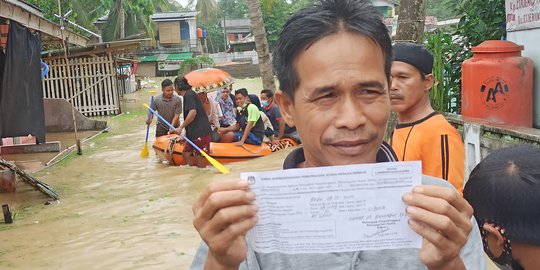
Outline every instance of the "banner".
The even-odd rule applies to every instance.
[[[161,71],[170,71],[179,70],[181,65],[182,61],[169,61],[165,62],[158,62],[158,70]]]
[[[506,0],[506,11],[507,31],[514,31],[530,29],[536,28],[540,28],[540,0]]]

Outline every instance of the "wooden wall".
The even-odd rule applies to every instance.
[[[176,22],[159,22],[159,43],[162,44],[180,44],[181,42],[180,24],[177,20]]]
[[[69,59],[69,67],[66,63],[64,59],[49,60],[45,59],[50,69],[48,74],[42,81],[44,98],[59,98],[68,100],[72,98],[75,108],[85,116],[115,115],[120,113],[120,107],[115,68],[115,63],[111,56],[102,56],[104,57],[81,58],[75,58]],[[72,88],[69,84],[68,75],[72,78]]]

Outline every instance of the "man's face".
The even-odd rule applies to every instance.
[[[166,86],[166,87],[162,89],[163,95],[163,97],[168,99],[172,98],[174,91],[174,89],[173,85],[169,85],[171,86]]]
[[[291,126],[296,126],[303,144],[306,161],[303,165],[307,167],[369,163],[375,162],[377,153],[383,140],[389,113],[388,79],[384,69],[384,60],[382,50],[370,39],[361,35],[343,32],[322,38],[310,46],[295,58],[294,65],[298,75],[299,84],[296,90],[294,103],[282,91],[277,91],[275,97],[279,104],[285,120]]]
[[[248,98],[249,97],[246,97],[239,93],[240,94],[235,94],[235,100],[238,107],[243,107],[243,106]]]
[[[271,102],[271,98],[268,97],[266,93],[261,93],[260,96],[261,101],[266,101]]]
[[[176,93],[180,96],[184,97],[184,96],[186,92],[187,91],[183,91],[179,89],[179,88],[175,86],[174,89]]]
[[[398,114],[411,112],[418,106],[422,106],[426,100],[428,98],[428,94],[433,84],[432,75],[428,75],[427,79],[423,79],[419,70],[413,66],[407,63],[399,61],[393,61],[391,69],[391,85],[390,89],[391,109]]]

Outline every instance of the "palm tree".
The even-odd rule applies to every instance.
[[[195,6],[195,9],[199,12],[196,19],[206,25],[210,25],[211,23],[216,21],[218,18],[219,8],[217,4],[216,0],[190,0],[187,5],[192,7]]]
[[[77,21],[88,28],[93,29],[91,23],[104,14],[108,14],[107,21],[103,30],[103,39],[106,41],[121,39],[129,35],[138,34],[142,29],[146,32],[148,37],[154,37],[154,29],[151,21],[150,16],[154,14],[156,9],[160,11],[174,10],[178,8],[169,0],[73,0],[72,5],[74,10],[77,15]]]
[[[249,15],[254,36],[256,48],[258,54],[259,64],[259,68],[261,75],[263,83],[263,88],[267,89],[276,90],[273,70],[271,65],[270,56],[267,38],[261,10],[261,3],[257,0],[247,0],[248,4]],[[265,3],[266,5],[271,6],[272,2],[267,0]]]
[[[247,0],[249,15],[254,36],[259,62],[259,66],[264,88],[275,90],[275,85],[274,74],[271,66],[269,49],[261,9],[261,4],[259,0]],[[190,0],[189,6],[193,6],[195,3],[196,10],[199,11],[198,19],[207,25],[211,22],[217,20],[218,6],[215,0]],[[274,0],[262,0],[263,4],[266,8],[271,9]]]

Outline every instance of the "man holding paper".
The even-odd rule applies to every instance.
[[[305,168],[398,161],[394,153],[383,140],[390,110],[390,103],[388,91],[392,53],[390,38],[377,10],[366,0],[321,0],[320,2],[293,15],[286,24],[274,49],[273,63],[281,88],[275,95],[283,117],[288,125],[297,127],[303,147],[292,152],[284,162],[284,168]],[[246,243],[245,236],[258,222],[258,208],[254,206],[255,194],[251,192],[247,181],[235,180],[211,183],[193,206],[195,226],[204,241],[196,255],[190,269],[427,269],[485,269],[482,247],[479,232],[471,223],[472,208],[448,183],[440,179],[423,176],[421,185],[403,195],[410,228],[423,238],[422,247],[384,250],[360,250],[352,252],[299,254],[271,253],[257,253]]]

